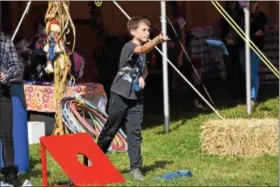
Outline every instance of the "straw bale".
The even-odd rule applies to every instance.
[[[219,155],[242,156],[260,156],[265,154],[272,155],[278,155],[278,119],[226,119],[225,121],[219,120],[212,120],[206,121],[202,127],[201,140],[202,152],[213,155]]]

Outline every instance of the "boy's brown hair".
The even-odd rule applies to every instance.
[[[143,22],[144,23],[148,25],[150,28],[150,22],[147,18],[139,16],[134,16],[136,17],[132,17],[127,23],[127,28],[129,33],[129,35],[131,30],[135,30],[139,27],[139,23]]]

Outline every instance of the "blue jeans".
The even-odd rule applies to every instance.
[[[251,68],[250,66],[251,74],[251,100],[253,101],[257,101],[259,89],[259,68],[260,60],[256,53],[255,52],[251,50],[250,52]],[[243,69],[245,72],[245,49],[240,49],[239,52],[239,58]]]

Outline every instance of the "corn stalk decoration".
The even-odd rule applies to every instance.
[[[55,96],[55,105],[56,109],[55,120],[55,125],[53,131],[53,135],[62,135],[66,133],[64,126],[60,109],[60,101],[65,95],[67,87],[67,78],[70,73],[71,65],[69,54],[66,53],[66,44],[69,44],[66,37],[72,30],[73,38],[72,52],[74,51],[76,34],[74,25],[69,12],[70,2],[68,1],[50,1],[48,4],[48,8],[45,15],[46,31],[48,37],[46,45],[44,46],[44,50],[47,54],[47,65],[45,69],[46,73],[50,74],[54,72]]]

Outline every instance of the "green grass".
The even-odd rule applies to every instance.
[[[247,158],[219,156],[210,156],[201,153],[200,146],[200,138],[201,126],[205,120],[217,118],[215,114],[199,114],[194,117],[189,117],[184,118],[184,112],[176,112],[179,116],[178,120],[174,119],[170,125],[170,132],[165,135],[162,123],[155,124],[151,122],[161,120],[163,116],[151,115],[146,114],[144,130],[143,131],[143,144],[142,148],[144,164],[145,181],[141,182],[133,181],[129,174],[129,163],[127,153],[108,153],[110,159],[126,179],[126,183],[120,185],[135,186],[158,186],[162,185],[167,186],[227,186],[261,186],[265,185],[274,186],[278,185],[278,156],[264,156]],[[221,114],[227,118],[262,118],[269,117],[278,119],[278,98],[273,98],[259,104],[251,116],[247,116],[246,111],[246,106],[240,106],[224,109],[220,109]],[[29,179],[35,185],[41,185],[41,175],[40,152],[39,145],[30,145],[31,167],[31,171],[27,174],[22,175],[23,179]],[[52,185],[57,184],[62,184],[67,182],[67,178],[60,168],[53,159],[48,156],[48,163],[49,181]],[[170,181],[156,180],[155,177],[174,171],[180,170],[187,169],[193,173],[193,177],[175,179]]]

